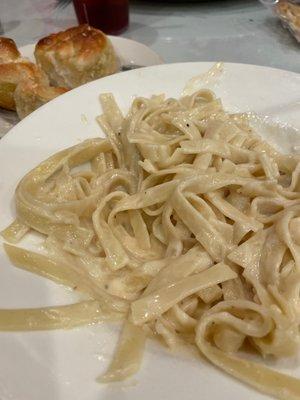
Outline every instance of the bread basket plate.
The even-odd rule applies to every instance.
[[[107,385],[98,384],[95,379],[104,372],[110,360],[118,337],[119,325],[101,324],[93,326],[64,331],[17,333],[0,333],[0,398],[14,400],[141,400],[161,399],[166,400],[193,400],[198,398],[220,400],[227,399],[238,400],[242,399],[263,400],[267,397],[229,377],[203,360],[186,355],[173,355],[149,340],[141,370],[136,376],[124,382]],[[162,92],[169,96],[179,96],[188,80],[208,70],[214,64],[205,62],[162,65],[144,68],[113,75],[81,86],[59,97],[32,113],[13,128],[0,142],[0,208],[1,212],[0,231],[12,221],[14,214],[13,197],[15,188],[21,177],[40,162],[55,152],[91,137],[102,135],[94,117],[100,113],[99,96],[100,92],[112,92],[124,113],[135,96],[148,96]],[[290,72],[252,65],[226,64],[220,77],[209,85],[222,100],[226,109],[230,111],[253,111],[281,123],[286,127],[290,125],[300,129],[299,107],[300,75]],[[12,267],[0,246],[0,308],[36,307],[71,303],[76,300],[74,294],[51,282]],[[300,136],[296,129],[290,134],[282,128],[281,134],[265,137],[286,152],[300,145]],[[270,366],[300,377],[300,362],[296,358],[278,363],[270,362]]]
[[[143,44],[133,40],[115,36],[108,36],[111,41],[118,58],[121,65],[128,65],[151,66],[160,64],[164,63],[163,59],[157,53],[147,46]],[[30,44],[20,47],[19,49],[22,55],[28,58],[34,62],[34,52],[35,44]]]
[[[116,53],[121,67],[125,65],[128,70],[132,64],[132,66],[149,66],[158,65],[164,63],[163,59],[157,53],[147,46],[136,41],[120,37],[112,36],[108,36],[112,43]],[[10,130],[19,120],[17,113],[0,109],[0,138]],[[33,62],[35,62],[34,55],[35,44],[29,44],[19,48],[19,50],[23,56],[29,59]]]

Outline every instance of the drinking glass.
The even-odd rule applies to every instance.
[[[87,23],[91,26],[102,30],[104,33],[109,34],[117,35],[123,32],[128,27],[129,21],[129,4],[128,0],[73,0],[73,2],[78,21],[80,24]]]

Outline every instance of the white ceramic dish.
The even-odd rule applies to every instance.
[[[61,331],[26,333],[0,333],[0,399],[5,400],[130,400],[164,400],[225,399],[238,400],[242,399],[261,400],[267,398],[222,373],[204,361],[181,356],[175,357],[153,343],[149,343],[141,371],[133,378],[123,383],[111,385],[98,385],[94,379],[105,370],[117,339],[118,326],[102,324],[97,326],[75,329],[71,331]],[[135,95],[148,96],[152,94],[165,92],[169,96],[178,96],[188,79],[208,69],[212,63],[188,63],[157,66],[114,75],[82,86],[52,101],[30,115],[13,128],[0,142],[0,208],[1,212],[0,231],[14,218],[13,195],[17,182],[25,173],[54,152],[88,138],[101,134],[94,118],[100,111],[98,96],[100,92],[113,92],[121,107],[125,112]],[[290,72],[248,65],[225,64],[225,72],[216,82],[212,82],[213,88],[222,99],[226,108],[235,111],[253,111],[277,119],[284,124],[290,124],[300,129],[300,76]],[[1,249],[0,254],[0,308],[31,307],[62,304],[74,301],[74,294],[53,283],[12,267]],[[276,136],[269,136],[270,140],[287,151],[300,144],[300,135],[295,131],[286,129]],[[295,359],[274,365],[290,374],[300,375],[300,362]]]
[[[113,46],[120,61],[121,65],[131,65],[129,64],[144,66],[151,66],[161,64],[165,61],[155,52],[152,49],[145,45],[136,41],[120,37],[114,36],[108,36],[111,41]],[[33,55],[35,46],[33,43],[28,45],[22,46],[19,50],[23,56],[28,58],[34,62],[34,55]]]
[[[145,66],[149,66],[158,65],[164,63],[163,59],[155,52],[152,49],[145,45],[136,41],[116,36],[108,36],[112,43],[118,57],[121,66],[128,66],[132,65]],[[0,138],[19,121],[18,117],[16,113],[0,109]],[[30,44],[19,48],[22,55],[35,63],[34,54],[35,44]]]

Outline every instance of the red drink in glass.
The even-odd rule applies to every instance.
[[[119,34],[125,30],[128,26],[129,20],[129,5],[128,0],[73,0],[74,6],[79,24],[87,23],[91,26],[101,30],[107,34]]]

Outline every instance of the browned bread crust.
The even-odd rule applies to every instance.
[[[23,118],[31,112],[60,94],[65,93],[68,89],[59,87],[55,88],[50,86],[47,76],[37,65],[21,57],[16,45],[12,39],[0,37],[0,107],[10,110],[16,110],[20,118]]]
[[[48,76],[51,84],[58,86],[63,86],[73,88],[90,81],[116,72],[117,68],[117,62],[114,50],[110,41],[104,33],[85,24],[68,29],[65,31],[52,34],[40,40],[37,44],[35,50],[35,56],[37,63]]]
[[[14,95],[15,102],[18,115],[21,119],[23,118],[44,104],[56,97],[68,91],[68,89],[60,87],[52,87],[39,82],[34,81],[29,79],[21,81],[16,88]]]
[[[0,37],[0,63],[4,63],[13,61],[20,57],[21,56],[14,41],[11,39],[4,37]]]
[[[15,110],[14,92],[17,86],[21,81],[30,79],[31,80],[39,81],[45,83],[43,84],[48,84],[48,80],[45,74],[35,65],[33,63],[22,60],[21,62],[16,61],[8,62],[0,65],[0,107],[10,110]]]

